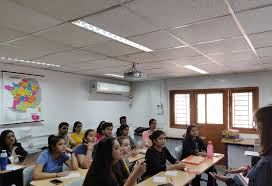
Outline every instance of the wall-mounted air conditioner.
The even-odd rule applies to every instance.
[[[129,96],[130,90],[130,86],[128,85],[117,84],[102,82],[96,81],[92,81],[91,84],[92,93],[94,90],[97,93],[107,94],[111,94],[122,95]]]

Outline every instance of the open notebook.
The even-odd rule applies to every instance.
[[[182,160],[182,162],[192,164],[198,165],[202,163],[204,161],[205,161],[206,158],[204,157],[191,155],[191,156],[188,157]]]

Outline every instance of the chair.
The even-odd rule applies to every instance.
[[[71,182],[64,185],[65,186],[79,186],[83,185],[83,184],[85,177],[81,177],[81,178],[75,180]]]
[[[181,156],[182,152],[182,150],[183,146],[181,145],[176,147],[175,148],[175,155],[177,160],[179,160]]]
[[[34,166],[29,166],[31,167],[26,167],[23,171],[23,186],[28,186],[31,181],[32,177],[32,173],[34,169]]]

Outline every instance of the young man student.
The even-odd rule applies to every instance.
[[[144,131],[142,135],[143,145],[146,148],[148,148],[152,146],[152,142],[149,137],[156,129],[157,123],[158,122],[154,119],[150,119],[149,122],[149,127],[150,129],[146,131]]]
[[[120,126],[121,127],[117,128],[116,135],[117,137],[122,136],[121,126],[126,125],[127,125],[127,120],[126,116],[121,116],[119,120],[120,120]]]
[[[65,140],[65,146],[71,148],[75,147],[76,145],[74,141],[72,139],[68,134],[69,124],[66,122],[62,122],[59,124],[58,131],[58,135],[63,137]]]

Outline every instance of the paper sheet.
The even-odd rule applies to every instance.
[[[23,168],[23,166],[17,165],[7,165],[7,170],[17,170]]]
[[[61,177],[61,179],[75,178],[81,177],[80,173],[78,172],[75,172],[71,173],[68,175],[64,177]]]
[[[153,178],[153,182],[160,183],[165,183],[166,181],[166,177],[158,176],[154,176]]]
[[[245,151],[244,155],[247,156],[259,156],[261,155],[257,152],[251,151]]]
[[[177,176],[177,171],[166,171],[165,174],[165,176]]]

